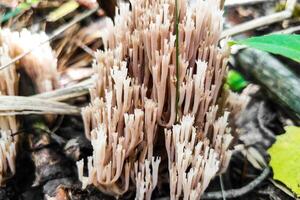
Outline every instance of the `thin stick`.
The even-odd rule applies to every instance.
[[[292,27],[278,31],[271,33],[272,34],[290,34],[294,33],[298,31],[300,31],[300,26],[296,26]]]
[[[273,14],[255,19],[248,22],[243,23],[235,26],[231,28],[227,29],[222,32],[221,38],[224,38],[232,36],[251,30],[267,25],[274,23],[279,22],[291,17],[292,15],[292,11],[288,10],[284,10],[284,11]]]
[[[226,0],[225,3],[225,7],[230,7],[244,5],[254,4],[261,3],[270,2],[274,2],[274,0]]]
[[[55,31],[46,39],[40,42],[39,44],[32,48],[24,52],[13,59],[11,61],[0,67],[0,70],[2,70],[8,67],[12,64],[16,62],[25,56],[29,54],[34,50],[44,44],[52,40],[63,32],[82,20],[94,13],[99,8],[96,8],[80,15],[67,24],[63,26]]]
[[[224,185],[222,177],[222,175],[219,175],[220,185],[221,186],[222,198],[224,200],[226,200],[226,197],[224,191],[225,193],[224,189]]]
[[[59,89],[52,91],[32,96],[32,97],[44,99],[48,99],[54,101],[64,101],[78,97],[88,94],[89,90],[89,88],[93,85],[94,81],[91,79],[89,79],[84,81],[68,87]]]
[[[76,45],[86,52],[88,54],[94,58],[95,58],[95,52],[90,48],[79,40],[76,40]]]
[[[227,198],[236,198],[244,195],[248,193],[258,186],[260,184],[267,178],[271,171],[269,167],[266,167],[260,175],[254,180],[247,185],[241,188],[237,189],[233,189],[225,191],[224,192],[224,196]],[[216,192],[212,192],[206,193],[203,195],[202,195],[201,199],[222,199],[223,197],[223,193],[222,191],[218,191]]]
[[[224,38],[242,33],[256,28],[271,24],[282,21],[291,17],[293,13],[294,8],[297,1],[295,0],[287,0],[286,7],[287,8],[283,11],[265,16],[246,22],[233,27],[223,31],[221,37]]]
[[[175,0],[175,19],[176,43],[175,42],[176,48],[176,122],[178,117],[179,101],[179,84],[180,86],[179,79],[179,15],[178,4],[178,0]]]

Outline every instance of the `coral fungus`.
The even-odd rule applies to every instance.
[[[175,43],[176,39],[175,30],[175,1],[169,0],[150,1],[146,0],[133,0],[128,3],[121,3],[117,9],[115,19],[106,30],[101,32],[105,50],[96,52],[96,59],[94,63],[94,74],[95,86],[90,90],[91,98],[91,104],[82,111],[86,135],[91,141],[94,150],[93,156],[88,158],[88,176],[83,176],[84,160],[78,162],[79,177],[84,186],[92,184],[104,192],[117,197],[122,195],[129,190],[132,183],[136,185],[137,191],[136,199],[150,199],[158,177],[158,165],[168,165],[169,170],[170,194],[171,199],[177,199],[183,196],[186,199],[199,199],[213,177],[218,173],[222,173],[227,167],[231,154],[230,146],[232,138],[227,122],[229,114],[217,105],[227,68],[227,49],[218,46],[223,20],[218,0],[200,0],[191,8],[185,0],[178,1],[179,30],[178,34],[179,56],[177,64]],[[168,163],[162,163],[156,156],[161,157],[164,149],[155,149],[157,135],[162,135],[165,128],[165,144],[168,155]],[[179,83],[178,100],[176,92],[176,83]],[[176,63],[180,68],[176,72]]]

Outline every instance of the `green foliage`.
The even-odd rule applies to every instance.
[[[17,15],[26,10],[30,8],[32,8],[30,7],[38,4],[40,0],[28,0],[26,1],[21,3],[14,9],[4,15],[0,17],[0,23],[6,22],[7,21],[13,17],[17,16]]]
[[[226,83],[230,88],[232,90],[236,92],[240,91],[245,88],[248,84],[248,83],[240,73],[234,70],[229,70],[226,81]]]
[[[273,145],[268,151],[271,157],[270,166],[272,167],[274,174],[274,179],[279,180],[292,190],[300,198],[300,127],[290,126],[285,128],[286,129],[286,133],[277,137],[277,141]]]
[[[229,45],[239,44],[240,45],[244,45],[261,50],[269,52],[274,54],[278,54],[289,58],[294,60],[298,62],[300,62],[300,35],[292,34],[274,34],[270,35],[267,35],[263,36],[253,37],[243,40],[237,41],[233,41],[229,42]]]

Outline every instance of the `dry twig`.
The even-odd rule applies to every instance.
[[[285,29],[271,33],[274,34],[290,34],[300,31],[300,25],[298,26],[296,26]]]
[[[297,1],[295,0],[287,0],[286,7],[287,8],[283,11],[265,16],[246,22],[233,27],[223,31],[221,37],[224,38],[239,34],[256,28],[271,24],[282,21],[291,17],[293,13],[294,8]]]
[[[263,171],[258,177],[247,185],[241,188],[237,189],[233,189],[222,192],[223,191],[212,192],[206,193],[200,198],[203,199],[222,199],[223,197],[223,193],[225,198],[234,198],[239,197],[246,194],[251,191],[260,184],[267,178],[271,171],[268,167],[263,170]]]

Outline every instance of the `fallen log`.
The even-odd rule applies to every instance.
[[[257,82],[266,89],[266,91],[270,94],[274,101],[285,107],[289,111],[288,113],[293,115],[293,117],[296,117],[298,123],[300,120],[300,78],[295,73],[274,57],[268,53],[254,49],[248,48],[240,51],[236,56],[237,63],[240,68],[245,74],[249,75]]]

